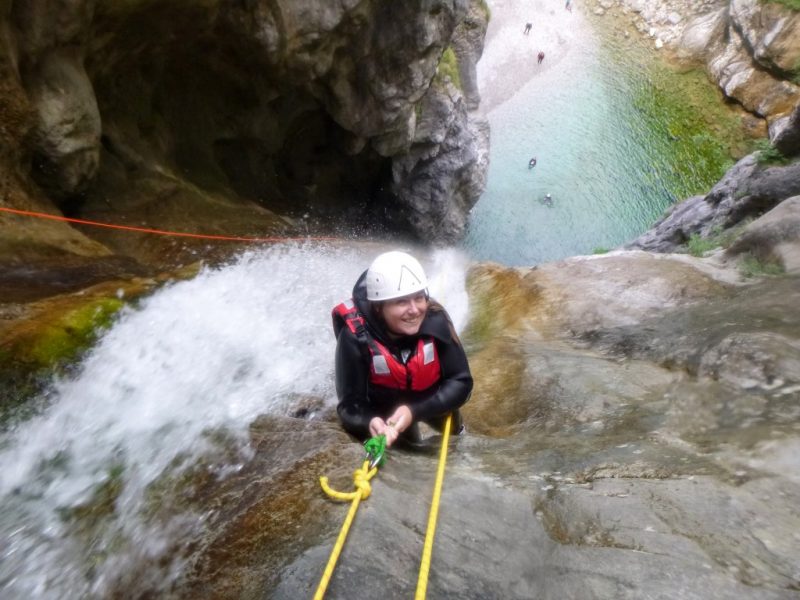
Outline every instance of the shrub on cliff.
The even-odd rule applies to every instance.
[[[765,139],[760,141],[756,144],[757,152],[757,160],[759,164],[766,165],[782,165],[790,163],[790,159],[784,155],[781,151],[774,147],[769,140]]]
[[[446,77],[450,79],[451,83],[459,89],[463,90],[459,72],[458,60],[453,49],[449,46],[444,52],[438,66],[436,78],[440,81]]]
[[[800,11],[800,0],[768,0],[772,2],[781,4],[792,10],[796,11]]]

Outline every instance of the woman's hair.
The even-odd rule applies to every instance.
[[[429,297],[429,303],[428,310],[430,311],[443,313],[444,317],[446,318],[451,336],[453,340],[456,344],[461,345],[460,339],[449,316],[449,315],[441,304],[435,300]]]

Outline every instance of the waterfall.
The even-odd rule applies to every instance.
[[[166,473],[174,474],[195,464],[202,457],[212,456],[215,477],[224,477],[248,460],[247,428],[259,414],[289,414],[292,398],[312,396],[335,405],[333,378],[334,340],[329,310],[350,295],[353,283],[380,248],[369,246],[278,245],[245,254],[223,267],[203,269],[195,279],[168,284],[149,297],[124,309],[70,376],[54,381],[38,415],[10,426],[0,439],[0,495],[4,507],[0,521],[0,595],[5,598],[55,598],[103,596],[106,583],[142,561],[155,560],[184,538],[199,535],[204,515],[181,514],[167,522],[147,520],[148,490]],[[467,297],[463,286],[467,259],[455,250],[439,250],[428,256],[418,254],[429,273],[432,294],[446,304],[459,328],[467,318]],[[164,572],[151,575],[165,586],[181,573],[178,559]],[[219,449],[219,432],[223,432],[229,451]]]

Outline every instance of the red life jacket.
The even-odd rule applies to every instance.
[[[370,383],[388,388],[405,390],[422,391],[437,383],[441,377],[441,367],[433,337],[422,337],[418,340],[416,350],[405,364],[393,356],[386,346],[369,334],[364,324],[364,318],[351,300],[338,304],[332,311],[334,331],[337,336],[345,324],[362,344],[368,349],[370,360]]]

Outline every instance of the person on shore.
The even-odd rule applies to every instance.
[[[545,53],[543,51],[539,51],[539,52],[537,56],[537,64],[539,64],[540,65],[543,61],[545,57]]]
[[[528,166],[530,170],[531,169],[536,166],[537,162],[537,158],[533,157],[529,160]]]
[[[338,399],[337,412],[344,430],[361,439],[385,434],[388,448],[399,439],[412,444],[421,441],[418,423],[424,422],[441,431],[449,414],[453,415],[452,431],[460,434],[464,429],[459,409],[469,398],[473,383],[466,355],[448,314],[443,307],[428,295],[426,275],[420,263],[408,253],[394,251],[380,254],[354,284],[351,300],[337,305],[332,312],[334,332],[337,338],[335,361],[336,388]]]
[[[530,32],[532,28],[532,23],[526,23],[524,30],[524,35],[528,35]]]

